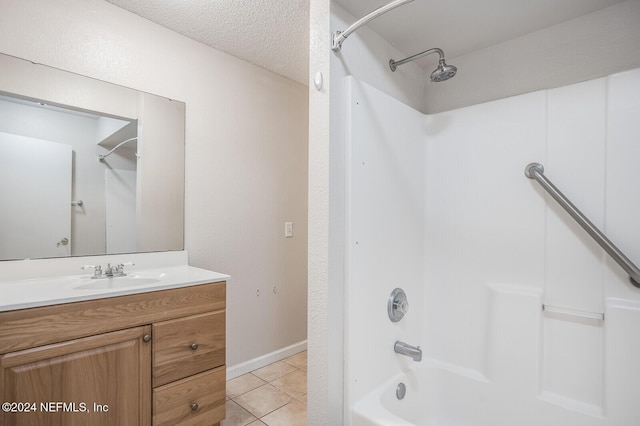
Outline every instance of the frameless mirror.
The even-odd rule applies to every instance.
[[[177,250],[183,249],[184,197],[184,136],[185,104],[180,102],[0,54],[0,199],[0,260],[23,259]]]

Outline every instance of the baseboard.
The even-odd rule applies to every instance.
[[[307,346],[307,341],[305,340],[278,350],[238,364],[231,366],[227,368],[227,380],[229,380],[270,364],[281,360],[306,350]]]

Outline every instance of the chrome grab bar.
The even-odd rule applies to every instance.
[[[581,211],[566,198],[564,194],[549,181],[544,175],[544,167],[538,163],[530,163],[525,168],[525,174],[528,178],[536,180],[558,203],[611,257],[629,276],[631,283],[636,287],[640,288],[640,269],[617,248]]]

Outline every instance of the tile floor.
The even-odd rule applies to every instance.
[[[226,418],[220,426],[259,426],[263,425],[272,426],[306,426],[307,409],[306,405],[307,365],[307,352],[305,351],[228,381],[227,382]]]

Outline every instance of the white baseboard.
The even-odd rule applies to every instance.
[[[286,358],[306,350],[307,346],[307,341],[305,340],[278,350],[238,364],[228,367],[226,372],[227,376],[227,380],[229,380]]]

